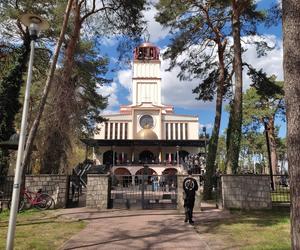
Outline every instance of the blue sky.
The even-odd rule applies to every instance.
[[[170,105],[174,105],[176,113],[185,114],[198,115],[200,126],[205,125],[209,134],[213,125],[215,112],[214,113],[215,106],[214,102],[208,103],[195,100],[195,95],[192,94],[192,89],[199,83],[199,79],[188,82],[178,81],[177,75],[180,69],[176,68],[170,72],[166,72],[165,69],[168,68],[169,62],[162,60],[162,67],[161,71],[162,81],[162,99],[164,104]],[[258,68],[262,68],[270,75],[275,74],[278,80],[283,80],[282,55],[282,37],[281,24],[267,28],[260,24],[258,31],[261,35],[265,36],[270,45],[275,45],[275,49],[266,56],[258,59],[256,55],[255,47],[251,45],[246,45],[247,51],[243,56],[243,60]],[[119,112],[119,105],[131,103],[131,69],[126,66],[124,68],[108,75],[114,80],[110,85],[101,88],[101,92],[106,95],[110,95],[108,108],[103,113]],[[163,29],[154,19],[156,9],[152,8],[143,14],[148,22],[148,30],[150,34],[150,42],[154,43],[163,51],[168,46],[168,30]],[[101,49],[104,52],[111,58],[111,67],[113,68],[117,62],[116,41],[112,40],[105,40]],[[269,9],[272,3],[279,0],[261,0],[257,2],[259,8]],[[228,113],[224,110],[222,115],[221,128],[220,132],[223,133],[228,124]],[[284,137],[286,132],[285,125],[282,121],[276,121],[280,128],[279,136]],[[250,81],[248,77],[244,73],[244,91],[249,87]],[[255,39],[261,39],[258,35]]]

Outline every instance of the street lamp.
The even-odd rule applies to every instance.
[[[204,138],[205,150],[205,163],[206,165],[207,157],[207,147],[206,138],[207,140],[206,135],[206,127],[204,126],[203,125],[202,130],[204,134]]]
[[[29,105],[30,91],[32,75],[32,71],[34,55],[35,41],[38,37],[40,31],[46,30],[49,26],[48,22],[42,19],[40,16],[32,14],[25,14],[20,17],[21,23],[27,27],[29,31],[31,41],[30,45],[31,47],[29,63],[28,68],[28,73],[25,92],[21,124],[20,135],[19,139],[18,148],[16,167],[14,181],[10,215],[8,228],[6,250],[13,250],[15,232],[16,222],[16,218],[18,209],[20,190],[21,185],[22,167],[23,155],[26,135],[27,119],[28,109]]]
[[[180,160],[179,151],[180,148],[177,144],[176,148],[177,160],[177,166],[179,169],[180,164]]]

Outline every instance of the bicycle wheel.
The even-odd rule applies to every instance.
[[[39,195],[37,199],[37,203],[33,206],[41,210],[46,210],[52,207],[53,204],[54,206],[54,201],[52,197],[49,195],[45,193],[43,193]]]
[[[23,210],[25,206],[25,199],[23,198],[21,198],[19,202],[18,211],[19,212]],[[9,200],[7,206],[10,211],[11,205],[11,201],[13,200]]]

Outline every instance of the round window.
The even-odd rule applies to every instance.
[[[152,128],[154,125],[154,121],[152,116],[150,115],[143,115],[140,119],[140,126],[143,128]]]

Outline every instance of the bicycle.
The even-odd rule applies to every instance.
[[[21,195],[20,193],[21,198],[20,198],[18,210],[19,212],[23,210],[25,207],[28,208],[25,205],[29,204],[29,208],[32,206],[40,210],[46,210],[50,208],[55,205],[55,203],[53,199],[49,194],[45,193],[42,192],[42,189],[40,189],[36,192],[29,191],[29,190],[25,188],[24,190],[21,190]],[[11,205],[11,199],[8,203],[8,209],[10,209]]]

